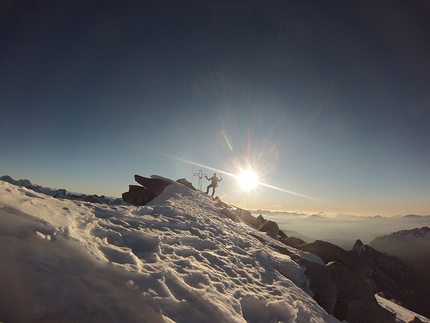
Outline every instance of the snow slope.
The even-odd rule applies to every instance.
[[[384,298],[378,295],[375,295],[376,298],[379,304],[384,308],[396,314],[396,323],[404,323],[415,316],[415,317],[419,318],[422,322],[430,322],[430,320],[427,318],[423,316],[409,310]]]
[[[177,182],[168,186],[160,196],[144,207],[121,205],[116,206],[55,198],[0,181],[0,321],[5,322],[246,322],[295,322],[299,323],[340,322],[327,313],[312,299],[304,269],[288,256],[279,253],[259,240],[270,240],[272,245],[278,242],[242,223],[233,222],[220,213],[221,206],[206,195],[192,191]],[[281,246],[311,261],[322,263],[319,257],[299,251],[282,244]]]
[[[167,187],[163,194],[144,207],[106,205],[58,199],[0,181],[0,260],[0,280],[1,292],[0,321],[24,322],[37,319],[37,322],[247,322],[339,322],[329,315],[309,296],[308,281],[301,268],[289,257],[276,252],[248,233],[251,229],[248,225],[234,223],[220,213],[217,205],[208,197],[176,183]],[[314,255],[306,255],[311,260],[322,261]],[[271,239],[255,231],[265,239]]]

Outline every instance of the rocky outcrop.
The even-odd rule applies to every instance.
[[[357,240],[351,251],[347,251],[330,243],[322,241],[315,241],[294,246],[298,249],[318,255],[331,270],[331,274],[337,290],[336,303],[332,314],[339,319],[351,322],[369,322],[372,317],[375,322],[392,322],[392,318],[378,305],[373,295],[379,292],[385,297],[405,307],[425,316],[429,315],[428,310],[429,306],[428,291],[420,286],[422,282],[416,274],[412,267],[395,257],[384,254]],[[328,311],[331,309],[332,298],[323,292],[316,283],[315,300]],[[316,266],[312,266],[306,273],[311,279],[311,286],[315,286],[314,280]]]
[[[226,216],[230,219],[235,222],[240,222],[240,220],[236,213],[229,209],[230,208],[223,207],[220,212]]]
[[[368,322],[395,322],[395,315],[379,306],[375,298],[372,287],[366,282],[350,272],[347,267],[338,262],[334,261],[327,264],[334,282],[337,290],[336,303],[333,312],[334,316],[340,320],[345,320],[351,323]]]
[[[122,199],[126,202],[138,206],[146,205],[148,203],[153,199],[161,194],[167,186],[173,183],[172,180],[153,175],[149,178],[138,175],[134,175],[134,180],[142,186],[134,185],[129,185],[129,191],[122,194]],[[180,178],[176,182],[185,186],[192,190],[196,190],[194,186],[188,181],[184,178]]]
[[[255,218],[249,211],[241,209],[242,208],[237,208],[236,211],[236,215],[244,222],[255,228],[257,228],[259,227],[261,223],[258,218]]]
[[[430,289],[430,278],[428,274],[428,268],[430,268],[430,228],[427,226],[408,230],[403,230],[381,237],[376,238],[368,244],[369,246],[381,252],[398,258],[411,266],[420,277],[422,286],[424,284],[429,291]],[[428,297],[430,300],[430,291]]]
[[[259,231],[264,232],[271,237],[276,239],[278,237],[279,229],[278,225],[276,222],[269,220],[264,222],[258,227],[258,229]]]
[[[122,197],[125,202],[138,206],[142,206],[145,205],[153,199],[154,197],[151,193],[146,187],[134,185],[129,185],[129,191],[122,194]]]
[[[173,181],[167,179],[154,176],[150,177],[152,178],[148,178],[138,175],[134,175],[134,178],[136,182],[140,184],[147,189],[154,198],[160,195],[168,185],[170,185]]]
[[[181,178],[181,179],[176,180],[176,182],[186,186],[191,189],[191,190],[196,191],[196,188],[192,185],[193,184],[185,179],[185,178]]]
[[[310,288],[314,294],[313,296],[314,300],[330,314],[333,315],[335,306],[337,301],[337,288],[335,283],[334,283],[330,269],[327,266],[312,262],[305,259],[297,259],[296,261],[302,266],[306,267],[305,273],[310,279]]]
[[[321,257],[325,263],[336,261],[342,264],[348,268],[348,270],[359,278],[363,280],[368,279],[371,275],[373,271],[371,263],[331,243],[319,240],[316,240],[315,242],[302,244],[297,246],[298,249],[309,252],[313,253]]]
[[[246,223],[259,231],[264,232],[271,237],[275,239],[283,238],[287,238],[284,232],[281,231],[277,223],[273,221],[264,219],[262,215],[260,215],[256,218],[248,211],[236,207],[236,214],[240,220]]]
[[[397,303],[403,306],[427,317],[430,317],[430,292],[421,276],[417,274],[413,267],[396,257],[378,251],[370,246],[364,244],[359,240],[355,243],[351,252],[357,256],[370,262],[373,268],[373,273],[369,278],[374,287],[374,292],[382,292],[385,298],[392,299]],[[426,272],[429,270],[426,267]]]
[[[122,194],[122,199],[126,202],[134,205],[139,206],[145,205],[153,199],[161,194],[167,186],[174,182],[164,178],[152,176],[154,177],[148,178],[139,175],[135,175],[134,178],[136,182],[143,186],[133,185],[129,185],[129,191]]]
[[[303,240],[299,238],[293,237],[284,236],[286,237],[281,236],[279,240],[283,243],[289,246],[296,248],[300,245],[307,243]]]
[[[332,314],[340,320],[345,320],[351,323],[360,322],[391,323],[395,322],[395,316],[383,308],[377,303],[372,286],[367,281],[374,271],[370,262],[353,253],[327,242],[317,240],[311,243],[304,243],[294,246],[298,249],[318,255],[324,261],[325,266],[312,263],[302,259],[297,261],[306,268],[305,274],[310,278],[310,287],[314,294],[314,298],[328,313]]]

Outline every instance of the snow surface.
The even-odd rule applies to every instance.
[[[205,194],[193,191],[176,182],[168,186],[161,195],[145,206],[109,205],[54,198],[28,189],[0,181],[0,318],[4,322],[203,322],[295,322],[299,323],[340,322],[326,313],[313,299],[305,269],[288,256],[281,254],[260,239],[275,245],[280,243],[242,223],[235,223],[220,213],[221,206]],[[299,251],[282,244],[284,248],[309,260],[322,263],[320,257]]]
[[[396,323],[406,323],[407,321],[415,316],[419,318],[422,322],[430,323],[429,319],[423,316],[409,310],[378,295],[375,295],[376,298],[379,304],[384,308],[390,311],[391,312],[396,314]]]

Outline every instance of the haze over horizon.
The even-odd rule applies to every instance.
[[[185,178],[197,185],[195,174],[201,169],[210,176],[214,171],[224,175],[216,194],[226,202],[248,209],[262,209],[316,213],[394,216],[409,214],[426,215],[430,214],[430,52],[430,5],[425,1],[356,2],[332,1],[269,1],[264,3],[257,1],[132,1],[125,3],[109,0],[61,2],[44,0],[32,3],[19,1],[0,1],[0,108],[0,174],[54,188],[65,188],[71,191],[120,197],[134,181],[133,174],[148,176],[154,174],[173,179]],[[250,191],[240,190],[233,175],[250,166],[258,174],[261,185]],[[204,188],[210,183],[203,179]]]

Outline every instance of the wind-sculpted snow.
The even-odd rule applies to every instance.
[[[339,322],[323,310],[310,296],[309,282],[302,268],[288,256],[278,253],[263,240],[275,246],[278,242],[242,223],[235,223],[220,213],[221,206],[207,196],[176,183],[169,185],[161,195],[144,207],[120,205],[114,206],[77,201],[57,199],[0,181],[0,257],[2,261],[0,268],[0,321],[27,322],[32,320],[69,322],[83,321],[100,322],[329,322]],[[290,252],[320,263],[319,257],[290,248]]]

